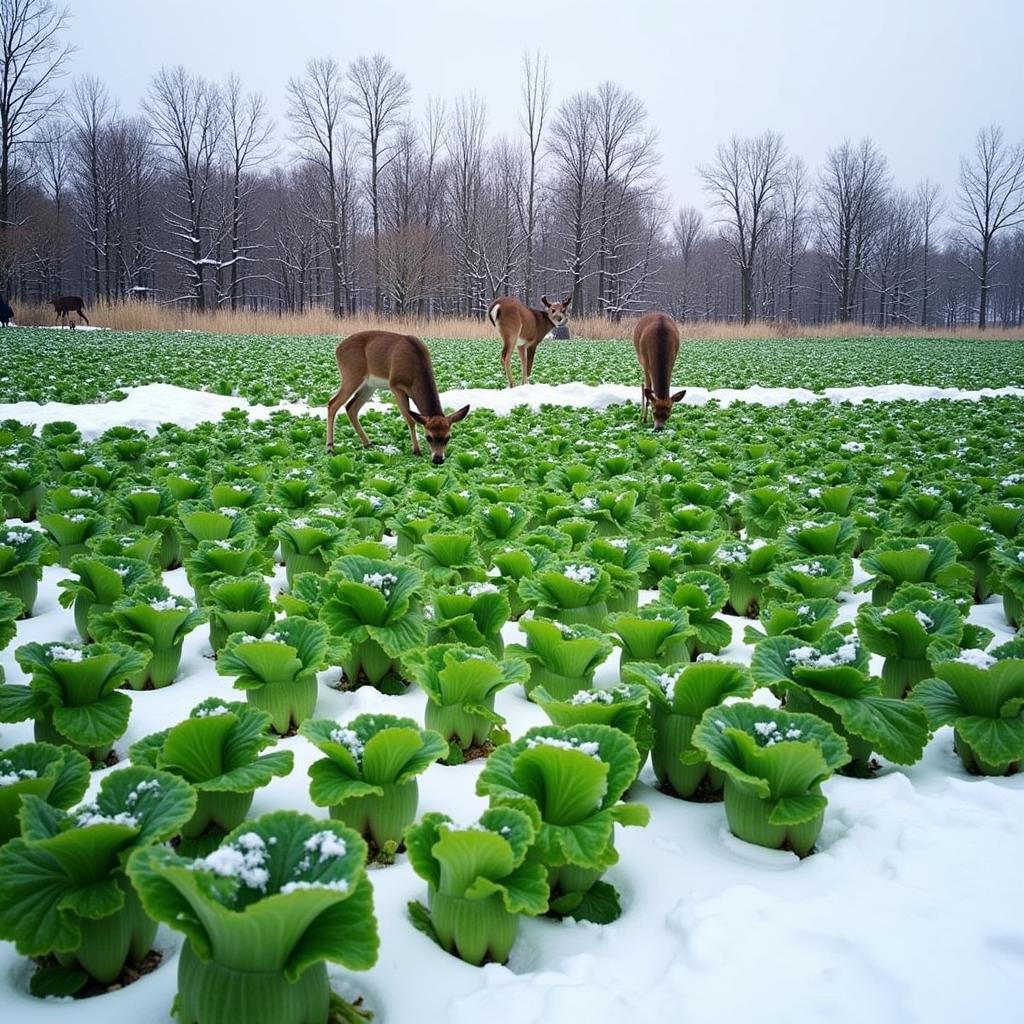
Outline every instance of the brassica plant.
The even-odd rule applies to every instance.
[[[779,565],[768,575],[772,597],[784,601],[808,599],[836,599],[841,591],[849,585],[852,578],[852,564],[849,558],[841,558],[829,555],[820,555],[809,558],[800,558]]]
[[[648,559],[646,549],[633,539],[625,537],[599,537],[584,545],[582,553],[586,561],[605,570],[610,577],[610,589],[606,602],[609,612],[637,611],[641,576],[647,567]]]
[[[51,511],[38,515],[38,521],[56,547],[58,564],[65,568],[69,567],[73,558],[87,552],[87,542],[92,538],[108,532],[110,527],[109,521],[99,513],[90,509],[73,509],[66,512]]]
[[[58,581],[60,606],[67,608],[73,604],[75,623],[81,638],[86,641],[95,639],[89,625],[90,612],[94,610],[97,615],[108,612],[113,604],[139,584],[156,582],[152,571],[147,563],[136,559],[122,557],[80,556],[73,560],[70,569],[78,575],[77,579],[69,578]]]
[[[729,598],[729,587],[721,577],[715,573],[699,570],[693,570],[676,577],[665,578],[661,581],[660,590],[663,599],[676,607],[686,611],[692,631],[689,647],[691,657],[704,653],[716,654],[732,641],[732,629],[729,623],[717,616]]]
[[[120,495],[118,504],[122,518],[118,528],[136,526],[148,532],[158,533],[161,537],[159,560],[160,569],[167,569],[176,566],[180,559],[180,542],[176,529],[176,502],[168,490],[158,487],[127,490]]]
[[[666,667],[644,664],[629,665],[623,672],[624,679],[644,686],[649,693],[653,731],[651,754],[655,775],[661,787],[685,799],[715,797],[722,789],[724,778],[692,743],[693,732],[706,710],[720,704],[728,698],[749,697],[754,690],[749,671],[744,666],[706,656],[695,663]]]
[[[989,652],[973,649],[957,651],[951,647],[945,648],[933,663],[934,676],[917,684],[910,695],[910,700],[922,707],[933,730],[947,725],[953,727],[955,748],[967,771],[990,776],[1008,775],[1020,770],[1024,757],[1024,641],[1019,637]]]
[[[926,721],[919,708],[900,699],[884,695],[879,681],[870,677],[868,652],[856,639],[833,632],[827,634],[812,647],[792,637],[780,636],[765,639],[755,649],[750,670],[757,684],[769,687],[785,698],[787,710],[812,713],[829,723],[846,742],[851,758],[843,770],[846,774],[866,776],[871,773],[870,758],[874,751],[897,764],[913,764],[920,758],[929,735]]]
[[[957,561],[957,546],[947,537],[900,538],[881,540],[862,556],[861,563],[863,569],[872,574],[871,578],[857,586],[858,591],[871,590],[872,603],[879,606],[886,605],[899,587],[904,584],[932,584],[946,591],[952,596],[966,592],[973,601],[973,574],[971,570]]]
[[[759,619],[760,629],[747,625],[744,630],[744,643],[755,645],[767,636],[788,635],[809,643],[815,642],[831,629],[839,610],[838,602],[828,599],[815,599],[802,601],[782,602],[771,602],[760,611]]]
[[[376,961],[379,943],[370,883],[365,874],[366,845],[357,833],[336,822],[319,820],[291,811],[280,811],[241,824],[209,855],[189,861],[162,847],[135,852],[128,863],[128,873],[149,916],[186,935],[178,966],[177,1017],[182,1024],[238,1024],[243,1021],[265,1021],[277,1024],[310,1024],[328,1021],[333,1005],[325,961],[333,961],[353,970],[368,970]]]
[[[335,548],[342,531],[331,520],[321,517],[300,517],[279,521],[271,533],[279,542],[286,570],[286,579],[290,586],[298,573],[309,572],[321,575],[325,573],[335,554]]]
[[[414,720],[386,714],[361,714],[344,725],[332,720],[308,720],[301,725],[300,734],[310,741],[325,757],[309,766],[310,796],[316,806],[329,808],[330,816],[355,829],[371,844],[371,855],[392,859],[401,842],[404,829],[415,820],[419,797],[417,777],[438,759],[448,755],[448,742],[437,732],[421,729]]]
[[[526,645],[512,644],[506,648],[507,653],[522,657],[529,665],[529,677],[524,686],[527,696],[531,696],[536,688],[542,686],[556,699],[563,700],[592,685],[596,670],[612,652],[614,645],[605,633],[587,625],[567,626],[559,622],[538,618],[522,618],[518,624],[526,637]]]
[[[619,730],[606,725],[588,724],[567,727],[547,726],[531,728],[520,739],[495,749],[477,780],[477,793],[490,798],[492,805],[522,807],[524,799],[534,804],[541,819],[536,841],[536,858],[548,868],[552,912],[607,923],[620,915],[618,895],[610,885],[599,881],[604,872],[619,860],[614,843],[614,824],[644,826],[650,820],[647,806],[620,801],[639,771],[639,756],[634,740]]]
[[[184,559],[187,578],[195,593],[197,602],[201,605],[209,604],[211,586],[226,576],[237,577],[253,573],[264,575],[271,570],[270,560],[258,545],[255,534],[250,531],[226,540],[201,541],[193,553]]]
[[[1006,546],[996,550],[993,556],[993,563],[999,578],[1004,614],[1011,626],[1017,629],[1024,625],[1024,546]],[[2,549],[0,549],[0,558],[2,558]]]
[[[48,743],[23,743],[0,751],[0,846],[20,834],[19,814],[23,797],[30,795],[37,797],[54,808],[65,809],[80,801],[88,787],[90,767],[88,759],[66,746],[58,747]]]
[[[130,698],[117,688],[145,666],[146,655],[118,642],[87,645],[53,643],[28,643],[14,652],[19,665],[31,678],[29,686],[10,684],[0,686],[0,722],[33,721],[36,740],[56,744],[69,744],[95,763],[103,762],[110,754],[114,743],[127,728],[132,705]]]
[[[631,613],[626,612],[609,615],[603,624],[605,631],[612,634],[616,643],[621,649],[620,664],[624,666],[632,662],[645,662],[667,665],[689,660],[690,645],[694,634],[686,611],[668,604],[654,603]]]
[[[755,539],[748,544],[737,541],[722,545],[714,553],[715,565],[729,584],[729,598],[728,609],[737,616],[755,618],[765,601],[770,583],[770,574],[776,563],[779,552],[778,545]]]
[[[408,906],[415,925],[431,935],[441,947],[469,963],[479,966],[486,961],[505,963],[515,941],[521,916],[536,916],[547,912],[549,892],[546,869],[530,857],[539,824],[537,816],[512,807],[492,807],[481,814],[479,821],[467,826],[458,826],[447,815],[431,812],[405,832],[411,866],[428,884],[428,909],[415,902]]]
[[[269,784],[272,778],[288,775],[293,765],[292,751],[261,752],[277,742],[269,733],[270,716],[241,702],[226,702],[210,697],[192,709],[189,718],[168,729],[151,734],[130,747],[129,756],[134,764],[160,769],[181,777],[196,790],[197,803],[194,815],[182,827],[182,837],[193,839],[213,829],[228,832],[241,822],[251,806],[255,790]]]
[[[218,653],[231,633],[239,632],[260,637],[271,625],[275,618],[269,583],[257,573],[238,578],[226,577],[210,586],[208,611],[210,626],[210,645]]]
[[[430,532],[425,534],[414,550],[413,556],[431,584],[439,586],[482,581],[486,579],[486,569],[473,535],[469,533],[450,533]]]
[[[53,559],[47,549],[47,542],[43,534],[27,527],[10,526],[0,527],[0,591],[9,594],[20,602],[23,608],[22,616],[31,617],[38,592],[38,583],[42,576],[42,565]]]
[[[607,599],[611,592],[611,582],[607,571],[597,565],[569,560],[560,562],[536,571],[533,575],[522,580],[519,585],[519,593],[528,606],[532,607],[537,617],[555,619],[567,625],[585,624],[599,628],[608,612]]]
[[[299,617],[281,619],[259,638],[240,633],[232,634],[221,651],[216,665],[218,674],[233,677],[235,689],[243,690],[250,705],[269,714],[273,730],[281,735],[287,734],[312,715],[316,706],[318,687],[316,673],[325,667],[328,648],[327,629],[323,624]]]
[[[196,797],[188,784],[175,776],[145,768],[129,767],[103,778],[95,800],[66,812],[31,794],[23,798],[21,817],[22,835],[0,848],[0,937],[13,941],[19,953],[34,957],[56,955],[58,963],[40,968],[31,979],[36,995],[68,996],[80,990],[92,979],[106,986],[115,982],[127,966],[143,960],[152,945],[158,925],[145,914],[123,868],[131,853],[171,839],[193,812]]]
[[[505,592],[495,583],[487,581],[434,590],[431,613],[428,617],[428,640],[430,644],[453,642],[460,642],[469,646],[485,647],[499,658],[504,650],[502,627],[510,620],[511,608]]]
[[[694,731],[693,742],[713,766],[725,775],[724,796],[726,816],[732,834],[747,842],[774,849],[788,849],[803,858],[812,852],[823,825],[827,801],[821,792],[821,784],[850,758],[845,741],[820,717],[740,702],[708,709]]]

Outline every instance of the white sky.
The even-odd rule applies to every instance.
[[[790,148],[816,169],[830,145],[869,133],[888,156],[896,181],[908,187],[927,174],[950,192],[955,185],[959,155],[967,151],[980,124],[1001,123],[1011,140],[1024,140],[1024,0],[617,0],[490,0],[177,0],[70,0],[72,38],[78,47],[70,71],[101,76],[126,111],[135,112],[152,73],[161,64],[180,64],[217,80],[237,71],[247,88],[263,90],[285,138],[285,84],[313,56],[332,55],[343,64],[357,56],[382,51],[408,76],[417,108],[430,94],[449,99],[475,89],[486,101],[491,135],[517,131],[521,52],[538,47],[548,56],[553,103],[610,78],[643,98],[660,135],[663,177],[675,204],[706,202],[694,165],[711,158],[715,145],[733,133],[755,134],[768,127],[782,132]]]

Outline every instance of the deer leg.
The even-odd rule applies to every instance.
[[[83,310],[79,309],[78,312],[79,317],[83,321],[89,326],[89,321]]]
[[[650,388],[650,379],[648,374],[645,369],[644,374],[644,383],[642,386],[641,403],[642,407],[642,414],[641,423],[645,424],[647,420],[649,404],[648,402],[647,393]]]
[[[517,349],[521,370],[521,384],[525,386],[528,382],[528,346],[525,344],[517,344]]]
[[[509,388],[514,388],[514,383],[510,366],[510,362],[512,351],[515,346],[514,339],[503,336],[503,349],[501,357],[501,361],[505,372]]]
[[[538,345],[527,346],[526,353],[527,360],[526,363],[526,378],[524,383],[529,383],[529,378],[532,373],[535,357]]]
[[[334,448],[334,426],[336,414],[356,393],[362,385],[361,380],[358,384],[343,380],[341,386],[334,396],[329,400],[327,407],[327,429],[326,448],[328,453],[333,454]]]
[[[412,418],[410,409],[409,396],[396,388],[392,388],[392,392],[401,413],[409,428],[412,444],[412,450],[414,455],[418,456],[422,454],[418,439],[415,420]]]
[[[352,396],[345,408],[349,420],[360,439],[364,447],[371,447],[371,443],[360,423],[358,417],[359,411],[372,394],[374,389],[364,385]]]

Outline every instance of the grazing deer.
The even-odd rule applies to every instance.
[[[674,404],[681,401],[686,393],[686,389],[669,395],[672,374],[679,348],[679,331],[673,319],[664,313],[651,313],[641,318],[636,325],[633,338],[638,360],[643,371],[644,379],[642,390],[642,422],[646,422],[649,405],[653,407],[654,428],[658,431],[663,430]]]
[[[66,321],[69,313],[73,312],[77,313],[81,321],[89,325],[89,321],[84,312],[84,300],[78,296],[62,296],[52,300],[56,315],[55,322]],[[73,329],[75,325],[72,320],[70,325]]]
[[[371,443],[358,419],[358,412],[374,391],[389,386],[409,427],[414,455],[421,455],[416,428],[417,424],[423,425],[434,465],[443,464],[452,425],[465,418],[469,411],[468,405],[449,415],[444,414],[436,384],[429,350],[417,337],[379,330],[368,330],[351,335],[336,347],[336,360],[342,380],[342,386],[327,404],[327,452],[333,455],[334,421],[338,410],[344,406],[349,420],[364,446],[369,447]],[[410,399],[414,402],[418,411],[411,410]]]
[[[0,323],[5,328],[9,326],[10,321],[15,320],[15,312],[8,302],[5,296],[0,295]]]
[[[571,296],[562,302],[551,303],[545,295],[540,299],[545,309],[530,308],[512,297],[497,298],[488,309],[488,318],[498,330],[503,341],[501,360],[505,371],[509,388],[514,387],[510,364],[513,348],[517,349],[521,366],[522,385],[528,385],[537,347],[552,329],[566,323]]]

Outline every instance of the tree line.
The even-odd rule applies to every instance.
[[[264,97],[233,75],[217,83],[177,65],[156,70],[135,114],[124,111],[97,76],[67,80],[69,14],[51,0],[0,0],[0,272],[13,299],[32,302],[73,291],[93,299],[186,303],[200,311],[226,307],[286,312],[324,306],[338,314],[482,316],[495,295],[571,297],[574,314],[619,317],[660,306],[680,319],[770,319],[809,323],[856,321],[882,326],[1024,325],[1024,148],[996,126],[984,126],[961,161],[958,188],[948,197],[927,177],[908,190],[893,181],[885,155],[871,139],[837,141],[812,168],[774,132],[724,141],[698,169],[709,203],[673,209],[662,180],[658,136],[641,98],[609,80],[555,103],[546,59],[537,51],[522,55],[518,123],[505,134],[490,133],[485,102],[476,94],[415,103],[407,77],[381,53],[342,63],[332,57],[315,58],[288,80],[286,121],[276,125]]]

